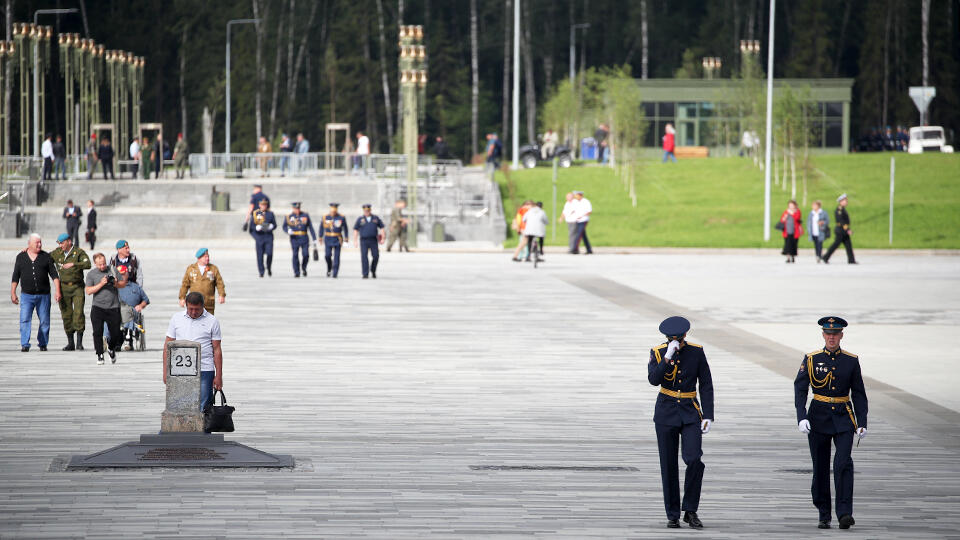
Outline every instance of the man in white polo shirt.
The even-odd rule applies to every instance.
[[[222,390],[222,364],[221,331],[218,320],[204,309],[204,296],[198,292],[191,292],[185,298],[186,310],[171,317],[163,350],[163,379],[166,384],[168,368],[167,363],[167,343],[176,340],[186,340],[198,342],[201,348],[201,391],[202,401],[200,407],[202,411],[208,403],[212,403],[214,390]]]
[[[592,205],[590,201],[584,197],[583,191],[573,191],[576,202],[575,212],[577,217],[577,235],[574,247],[574,253],[579,252],[579,244],[582,239],[586,250],[586,254],[592,254],[592,248],[586,233],[586,229],[589,222],[592,211]]]

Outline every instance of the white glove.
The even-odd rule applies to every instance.
[[[810,424],[808,420],[805,419],[800,421],[798,425],[798,429],[801,433],[808,434],[810,433],[811,429],[811,428]]]
[[[679,348],[680,344],[677,340],[674,340],[669,343],[667,351],[665,358],[669,360],[672,359],[676,352]]]
[[[708,419],[703,419],[701,425],[701,430],[703,434],[705,434],[709,433],[712,424],[712,420]]]
[[[866,428],[861,427],[856,430],[857,437],[861,439],[867,436],[867,432]]]
[[[257,226],[256,224],[256,230],[258,231],[262,231],[262,225],[258,224]]]

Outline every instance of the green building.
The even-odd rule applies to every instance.
[[[741,119],[735,116],[735,104],[743,93],[743,81],[739,79],[650,79],[636,81],[642,90],[644,113],[650,123],[644,142],[645,147],[659,147],[668,122],[676,127],[676,146],[705,146],[711,148],[711,155],[724,155],[726,151],[738,152],[742,134]],[[836,78],[832,79],[774,79],[774,100],[778,99],[778,89],[788,86],[806,96],[815,104],[814,132],[820,144],[813,144],[822,151],[848,152],[850,147],[850,110],[853,79]],[[763,90],[767,86],[764,79]]]

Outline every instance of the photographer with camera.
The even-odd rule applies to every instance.
[[[95,267],[88,272],[85,281],[85,293],[92,296],[91,317],[94,343],[97,356],[97,365],[104,365],[104,350],[103,333],[104,323],[106,323],[110,338],[107,350],[112,363],[116,363],[116,356],[123,342],[123,335],[120,329],[121,317],[118,289],[127,286],[127,279],[125,275],[118,273],[116,269],[108,266],[105,256],[101,253],[96,253],[93,258]]]

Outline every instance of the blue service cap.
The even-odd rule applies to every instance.
[[[117,249],[119,249],[127,245],[128,245],[127,241],[121,239],[116,242],[115,247]]]
[[[291,204],[293,208],[300,208],[301,206],[301,202],[292,202]]]
[[[199,249],[198,249],[195,255],[196,259],[201,257],[205,254],[208,253],[208,249],[204,247]]]
[[[372,208],[372,205],[368,203],[364,204],[363,203],[362,208],[368,209],[366,208]]]
[[[827,316],[818,320],[818,325],[827,333],[838,333],[848,326],[848,322],[838,316]]]
[[[331,207],[339,207],[340,203],[334,202],[330,202],[329,205]]]
[[[57,243],[61,243],[71,238],[69,234],[64,232],[60,234],[57,238]]]
[[[681,336],[687,333],[690,327],[690,322],[682,316],[673,316],[663,320],[659,326],[659,331],[667,337]]]

